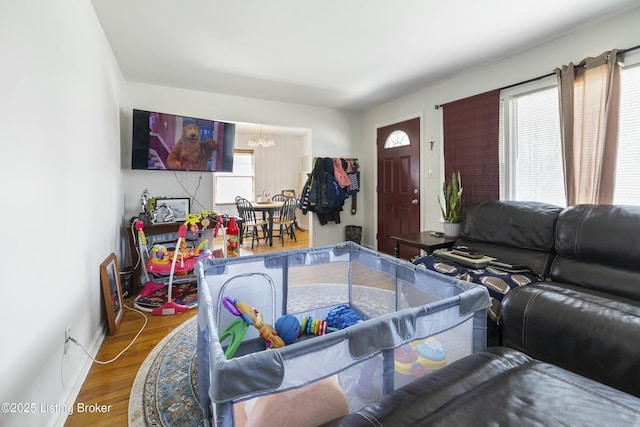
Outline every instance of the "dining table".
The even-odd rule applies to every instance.
[[[268,236],[269,246],[273,246],[273,228],[274,212],[278,212],[285,202],[280,201],[277,202],[271,201],[264,202],[260,201],[253,201],[251,202],[253,209],[257,212],[263,212],[263,218],[266,213],[268,222]]]

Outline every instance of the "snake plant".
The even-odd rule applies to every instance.
[[[444,204],[439,194],[438,196],[438,200],[443,218],[446,223],[459,223],[461,219],[462,196],[463,188],[461,184],[460,173],[455,171],[454,171],[449,181],[445,180],[443,184],[443,194]]]

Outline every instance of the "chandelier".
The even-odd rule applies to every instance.
[[[260,131],[259,136],[251,138],[248,142],[247,144],[249,147],[256,148],[261,148],[270,147],[275,145],[275,141],[272,138],[268,137],[262,135],[262,128],[260,128]]]

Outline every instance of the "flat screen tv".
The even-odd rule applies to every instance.
[[[133,109],[132,155],[132,169],[155,170],[226,172],[232,172],[235,137],[235,124],[218,121]]]

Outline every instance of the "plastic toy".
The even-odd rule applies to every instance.
[[[400,385],[404,385],[422,376],[429,370],[440,369],[448,364],[446,349],[438,340],[432,338],[423,341],[406,344],[396,349],[394,353],[395,361],[396,380]]]
[[[221,344],[229,337],[231,339],[229,344],[227,348],[224,353],[226,358],[228,359],[232,358],[242,341],[248,329],[249,324],[242,319],[238,318],[231,323],[219,336],[219,340]]]
[[[226,230],[227,240],[227,257],[236,257],[240,256],[239,243],[239,235],[240,231],[237,225],[235,218],[233,216],[229,218],[228,225]]]
[[[301,326],[297,318],[293,315],[285,314],[276,320],[275,327],[278,334],[287,345],[292,344],[295,342],[300,334],[300,330]]]
[[[432,337],[424,340],[409,343],[394,349],[395,387],[401,387],[424,375],[429,371],[439,369],[447,365],[448,361],[446,349],[440,341]],[[365,361],[354,385],[354,391],[360,400],[366,403],[370,402],[380,395],[378,390],[374,387],[373,381],[376,371],[382,367],[382,358],[378,356]]]
[[[328,321],[320,319],[315,319],[309,316],[310,317],[304,316],[300,329],[302,333],[309,335],[316,335],[320,336],[330,332],[337,331],[339,328],[329,327],[328,325]]]
[[[277,336],[277,331],[269,324],[263,322],[263,317],[261,313],[246,302],[241,301],[225,296],[222,301],[224,307],[228,309],[233,315],[240,317],[247,323],[254,326],[258,331],[264,340],[267,348],[279,348],[284,346],[285,344],[281,337]]]
[[[339,329],[343,329],[363,321],[362,317],[353,310],[346,305],[339,305],[331,310],[328,314],[326,318],[329,327]]]
[[[152,247],[151,254],[150,258],[152,263],[159,264],[168,264],[170,261],[167,250],[165,246],[156,244]]]

